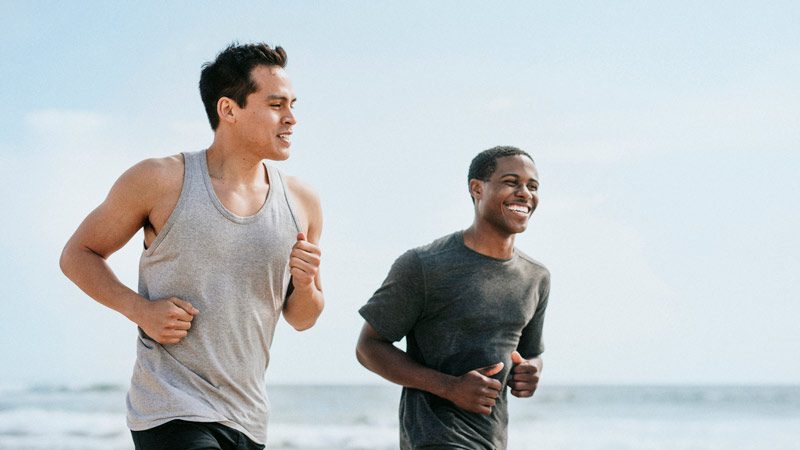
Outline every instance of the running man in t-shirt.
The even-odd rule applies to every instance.
[[[364,367],[403,387],[400,409],[400,445],[402,449],[505,449],[507,445],[507,386],[516,397],[531,397],[537,387],[542,367],[542,330],[551,277],[546,268],[514,247],[515,235],[524,231],[538,203],[539,176],[531,156],[516,147],[496,147],[478,154],[470,165],[468,181],[475,212],[473,224],[468,228],[407,252],[396,260],[383,284],[360,310],[365,321],[357,346],[357,357]],[[407,339],[407,351],[402,351],[391,344],[403,338]]]

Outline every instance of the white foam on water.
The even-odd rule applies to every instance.
[[[296,449],[310,450],[314,449],[337,450],[397,450],[399,439],[397,426],[355,425],[292,424],[271,423],[269,427],[267,448],[271,450]]]
[[[0,449],[72,450],[93,449],[128,449],[132,447],[129,431],[125,425],[124,417],[118,414],[49,410],[33,408],[20,408],[7,411],[0,411]]]
[[[543,392],[548,394],[532,401],[513,399],[510,405],[509,450],[552,449],[624,450],[767,449],[800,449],[800,390],[796,387],[705,388],[651,387],[565,387]],[[0,390],[0,450],[131,450],[133,445],[125,423],[124,390],[111,385],[95,385],[86,387],[50,386],[26,387],[4,385]],[[400,396],[395,390],[352,387],[296,387],[275,389],[274,414],[269,426],[268,445],[269,450],[395,450],[398,446],[397,405]]]
[[[541,421],[536,423],[514,423],[513,417],[509,429],[509,450],[525,450],[535,448],[558,450],[584,449],[591,450],[659,450],[663,449],[684,450],[714,449],[749,450],[753,449],[796,450],[800,447],[800,418],[752,418],[735,420],[707,418],[703,420],[665,420],[642,418],[611,418],[589,418]]]
[[[120,436],[113,439],[95,439],[77,436],[29,436],[25,437],[5,436],[0,436],[0,450],[133,450],[134,447],[129,435],[125,436]]]

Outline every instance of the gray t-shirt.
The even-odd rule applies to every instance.
[[[511,259],[499,260],[477,253],[464,245],[463,232],[457,232],[425,246],[408,251],[396,260],[383,284],[359,311],[366,321],[384,338],[394,342],[406,337],[408,355],[423,365],[450,375],[459,376],[472,370],[504,362],[504,370],[493,377],[505,385],[490,416],[463,411],[449,401],[416,389],[403,388],[400,407],[400,441],[402,449],[427,448],[506,449],[508,416],[505,383],[512,366],[511,354],[515,349],[525,358],[533,358],[543,352],[542,329],[549,291],[550,275],[545,267],[516,249]]]

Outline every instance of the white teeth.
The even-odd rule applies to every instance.
[[[508,208],[513,211],[516,212],[526,214],[529,212],[529,208],[524,206],[516,205],[509,205]]]

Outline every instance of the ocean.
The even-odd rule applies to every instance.
[[[800,450],[800,386],[559,386],[543,385],[532,399],[510,398],[509,450],[553,449],[793,449]],[[273,411],[269,427],[268,450],[388,450],[397,448],[397,410],[400,389],[392,386],[282,386],[271,386],[268,391]],[[133,448],[125,422],[125,386],[94,385],[82,387],[50,386],[0,387],[0,450],[129,450]]]

